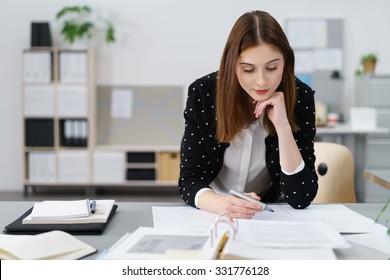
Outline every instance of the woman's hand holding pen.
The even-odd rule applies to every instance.
[[[255,214],[261,211],[262,211],[262,209],[261,205],[256,203],[245,200],[241,198],[236,197],[232,195],[228,195],[225,199],[225,201],[224,210],[235,218],[251,219]],[[257,200],[261,200],[259,199],[261,198],[254,193],[253,192],[249,193],[245,193],[248,195]]]

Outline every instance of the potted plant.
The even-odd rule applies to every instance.
[[[57,13],[56,18],[58,20],[63,20],[63,25],[61,31],[65,41],[71,45],[78,41],[86,39],[91,39],[93,35],[99,31],[99,26],[96,24],[101,23],[103,27],[102,28],[104,32],[104,41],[107,43],[111,43],[115,42],[115,29],[113,23],[101,17],[93,18],[92,15],[92,9],[88,6],[68,6],[63,8]]]
[[[366,74],[372,74],[375,72],[375,68],[377,60],[377,56],[375,54],[371,53],[364,55],[361,58],[361,63],[363,67],[363,72]]]

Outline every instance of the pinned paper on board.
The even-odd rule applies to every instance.
[[[314,51],[315,68],[318,70],[342,70],[342,50],[338,48],[331,48],[327,49],[318,49]]]
[[[314,56],[312,51],[295,51],[294,56],[295,54],[295,72],[300,73],[310,73],[314,72]]]
[[[133,112],[133,93],[131,89],[125,88],[115,88],[112,90],[111,99],[111,117],[114,119],[128,119],[132,118]]]
[[[324,20],[294,20],[288,22],[287,29],[288,38],[290,43],[293,48],[308,48],[327,47],[327,22]]]
[[[97,87],[96,100],[96,141],[97,145],[117,145],[121,146],[125,145],[158,146],[164,145],[176,147],[180,143],[183,133],[183,109],[184,111],[183,101],[186,96],[184,90],[183,86],[167,86],[163,85],[151,86],[138,86],[124,85],[118,86],[102,85]],[[142,122],[142,126],[138,125]]]

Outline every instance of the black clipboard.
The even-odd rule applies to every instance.
[[[15,234],[22,235],[20,234],[32,235],[54,230],[59,230],[67,232],[74,235],[101,235],[108,224],[116,212],[118,206],[114,204],[109,215],[106,223],[96,223],[80,224],[82,223],[74,224],[23,224],[22,220],[32,212],[33,206],[21,216],[13,222],[5,226],[3,233],[8,234]]]

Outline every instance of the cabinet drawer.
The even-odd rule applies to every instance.
[[[177,181],[179,177],[180,167],[180,157],[178,152],[161,152],[159,156],[159,180],[164,181]]]
[[[390,168],[390,139],[370,139],[370,137],[367,141],[367,149],[366,160],[367,164],[366,167],[369,168]]]
[[[156,178],[156,173],[155,169],[144,169],[136,168],[126,169],[126,179],[129,180],[155,180]]]
[[[127,162],[130,163],[151,163],[155,162],[155,152],[128,152],[127,155]]]
[[[377,125],[380,127],[386,127],[390,129],[390,109],[378,109],[377,112]],[[387,137],[390,137],[390,134],[387,134]]]
[[[365,94],[369,94],[368,99],[368,106],[376,107],[381,108],[389,108],[390,106],[390,80],[388,79],[382,79],[378,78],[376,79],[372,79],[369,84],[369,89],[367,93]]]

